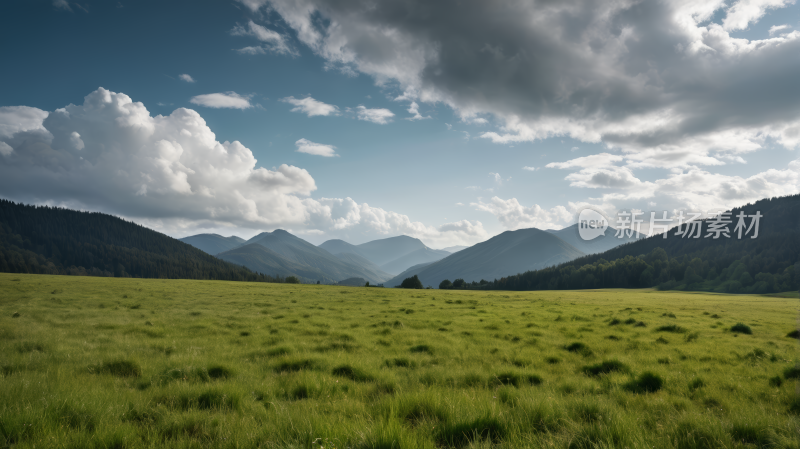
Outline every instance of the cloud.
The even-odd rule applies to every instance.
[[[240,95],[234,92],[227,92],[225,93],[214,93],[195,96],[191,98],[190,102],[198,105],[213,108],[247,109],[252,107],[249,100],[249,97]]]
[[[752,23],[756,22],[767,13],[767,9],[776,9],[785,7],[795,2],[792,0],[738,0],[727,10],[727,14],[723,21],[723,29],[727,31],[733,31],[746,29]]]
[[[615,162],[623,161],[623,156],[614,155],[607,153],[601,153],[599,154],[582,157],[563,162],[556,162],[547,164],[546,167],[551,168],[558,168],[562,169],[578,167],[586,168],[589,167],[597,167],[608,166]]]
[[[262,47],[260,46],[249,46],[234,50],[241,54],[253,55],[266,54],[267,51]]]
[[[381,108],[369,109],[361,105],[356,108],[357,119],[367,121],[378,124],[388,124],[395,115],[389,109]]]
[[[768,30],[770,36],[773,36],[777,34],[783,34],[783,32],[788,32],[788,30],[792,27],[786,24],[782,24],[784,25],[775,25],[771,27],[770,26],[769,32]]]
[[[186,74],[180,74],[179,77],[180,80],[190,83],[194,83],[196,82],[190,75]]]
[[[521,169],[528,171],[532,171],[531,172],[538,170],[540,168],[529,166],[525,166]]]
[[[317,100],[311,97],[307,97],[302,99],[296,99],[292,96],[281,99],[280,101],[294,105],[295,107],[290,110],[294,112],[306,113],[308,117],[317,116],[324,116],[337,115],[339,114],[339,110],[337,106],[324,103]]]
[[[312,142],[304,138],[300,138],[296,143],[297,151],[298,152],[326,157],[338,157],[339,155],[335,153],[336,147],[332,145],[328,145]]]
[[[571,151],[574,151],[572,152],[579,150],[579,147],[573,147],[572,146]]]
[[[408,120],[418,120],[429,119],[432,117],[430,116],[422,116],[419,112],[419,106],[416,102],[412,101],[407,111],[414,116],[406,118]]]
[[[206,230],[225,229],[248,235],[248,230],[287,229],[300,235],[342,237],[363,241],[403,234],[423,239],[427,244],[472,244],[489,237],[479,222],[461,221],[432,227],[412,220],[405,215],[358,203],[351,199],[311,198],[318,187],[311,174],[303,168],[282,164],[270,169],[260,166],[250,150],[239,142],[219,142],[200,114],[192,109],[178,108],[168,115],[151,116],[145,106],[124,94],[100,88],[85,97],[83,104],[67,106],[50,112],[23,106],[0,108],[0,190],[6,198],[29,203],[54,205],[116,214],[173,235],[188,235]],[[278,157],[267,152],[265,158]]]
[[[470,242],[475,243],[485,240],[489,237],[481,222],[464,220],[436,226],[431,226],[412,221],[408,216],[369,206],[365,203],[359,204],[350,198],[339,199],[323,198],[310,204],[312,227],[316,229],[329,229],[328,235],[347,239],[351,241],[362,240],[371,236],[383,236],[403,234],[419,238],[431,246],[446,246],[453,242]]]
[[[765,140],[773,140],[788,148],[800,148],[800,91],[794,87],[800,75],[800,31],[758,41],[732,37],[730,32],[751,26],[769,12],[790,5],[790,0],[684,1],[654,2],[569,0],[561,2],[485,2],[480,0],[429,2],[418,1],[373,3],[362,0],[343,2],[272,0],[269,5],[297,34],[298,40],[327,61],[327,66],[370,75],[378,85],[398,89],[409,102],[449,105],[465,124],[498,123],[498,128],[485,131],[482,137],[503,145],[556,137],[570,137],[586,143],[600,143],[631,156],[641,167],[656,166],[666,160],[669,167],[713,165],[720,161],[712,152],[762,151]]]
[[[64,10],[69,11],[71,12],[72,10],[69,4],[66,0],[53,0],[52,4],[55,8]]]
[[[262,54],[268,51],[274,53],[295,56],[300,55],[297,51],[290,47],[285,36],[273,30],[268,29],[250,20],[246,26],[237,25],[232,29],[230,33],[235,36],[246,36],[255,38],[265,44],[259,47],[246,47],[236,51],[247,54]]]
[[[44,132],[46,131],[42,124],[48,113],[37,108],[22,106],[7,106],[5,107],[0,107],[0,138],[5,137],[9,138],[18,133],[25,132]]]
[[[541,229],[549,229],[554,228],[558,229],[571,222],[573,214],[563,206],[557,206],[550,209],[544,209],[538,205],[523,207],[516,198],[505,200],[495,196],[488,202],[479,201],[471,204],[476,210],[488,212],[494,215],[506,229],[512,230],[535,227]]]

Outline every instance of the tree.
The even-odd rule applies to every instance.
[[[297,277],[293,276],[289,276],[285,278],[285,283],[298,284],[300,284],[300,280]]]
[[[401,284],[399,288],[414,289],[423,289],[423,286],[417,275],[412,276],[412,277],[404,279]]]
[[[460,289],[465,287],[466,286],[466,282],[464,281],[465,280],[460,278],[453,281],[453,288],[456,289]]]
[[[451,281],[446,279],[439,284],[439,289],[452,289],[453,287],[453,285]]]

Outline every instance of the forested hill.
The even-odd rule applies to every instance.
[[[518,290],[658,287],[662,289],[697,290],[737,293],[765,293],[796,290],[800,287],[794,265],[800,256],[800,194],[783,197],[766,199],[731,210],[731,223],[727,226],[730,237],[708,238],[710,220],[703,220],[700,238],[685,238],[675,235],[676,229],[670,230],[666,239],[659,235],[620,246],[603,253],[582,257],[558,266],[499,279],[483,288]],[[748,215],[761,214],[758,238],[752,239],[754,229],[740,239],[734,230],[738,221],[736,217],[741,210]]]
[[[276,281],[272,277],[256,274],[247,269],[216,258],[178,240],[136,224],[107,214],[83,212],[60,208],[24,205],[0,199],[0,272],[156,278],[258,281]]]

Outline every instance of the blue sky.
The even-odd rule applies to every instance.
[[[115,213],[178,237],[202,231],[249,236],[281,226],[315,243],[341,237],[354,243],[401,234],[414,235],[434,247],[475,243],[506,230],[527,227],[556,228],[569,225],[580,208],[589,205],[611,214],[627,209],[662,210],[726,208],[764,197],[798,192],[799,90],[790,80],[800,79],[800,7],[789,2],[757,0],[755,13],[734,2],[692,2],[648,8],[594,3],[577,16],[568,11],[537,10],[515,11],[513,5],[477,3],[460,16],[447,13],[448,1],[427,12],[425,4],[387,2],[373,11],[358,1],[331,4],[321,1],[25,1],[9,0],[0,5],[0,39],[5,70],[0,73],[0,173],[0,196],[16,200]],[[118,113],[98,106],[124,104],[126,97],[147,109],[137,120],[153,120],[184,107],[196,111],[219,143],[239,141],[259,162],[226,181],[213,174],[231,159],[210,168],[204,161],[208,142],[179,140],[179,124],[146,138],[98,124]],[[337,108],[335,114],[309,116],[283,100],[310,98]],[[245,99],[246,109],[209,107],[199,95],[232,94]],[[335,157],[297,152],[299,139],[335,147]],[[358,119],[358,107],[394,113],[386,124]],[[180,143],[180,150],[165,157],[160,142]],[[556,19],[536,22],[512,19],[527,14]],[[54,168],[48,156],[76,159]],[[409,120],[412,101],[425,119]],[[256,169],[272,181],[254,185]],[[116,167],[132,179],[108,176]],[[30,149],[38,138],[48,151]],[[119,155],[109,151],[116,143],[125,149]],[[113,96],[95,94],[101,86]],[[73,132],[81,145],[68,143]],[[96,104],[83,99],[94,92]],[[73,105],[66,113],[52,112]]]

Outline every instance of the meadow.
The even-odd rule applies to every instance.
[[[800,448],[800,403],[797,398],[797,295],[756,296],[638,290],[602,290],[525,292],[410,290],[257,283],[0,274],[0,448],[82,448],[517,448],[536,447],[599,448]]]

